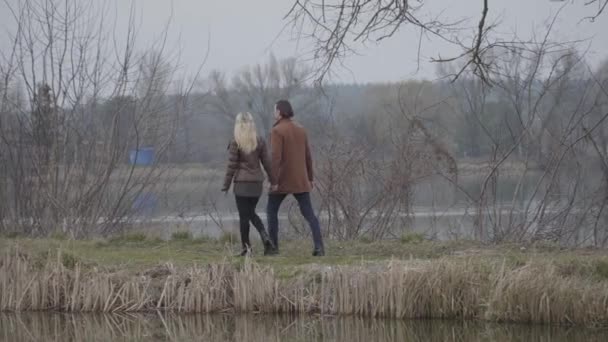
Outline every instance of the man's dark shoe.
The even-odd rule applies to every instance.
[[[265,256],[269,255],[273,255],[272,252],[275,248],[274,244],[270,238],[266,230],[262,229],[261,231],[260,229],[260,235],[263,242],[264,248],[264,254]]]
[[[315,256],[325,256],[325,253],[323,249],[317,249],[313,251],[312,255]]]
[[[273,251],[275,250],[274,245],[271,240],[267,240],[265,241],[264,242],[264,254],[265,256],[272,255]]]
[[[271,248],[267,249],[265,247],[264,255],[267,256],[274,256],[279,255],[279,250],[273,246]]]

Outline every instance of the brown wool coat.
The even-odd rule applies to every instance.
[[[276,122],[271,132],[270,144],[271,144],[272,173],[273,185],[278,185],[278,189],[277,193],[290,194],[304,193],[312,191],[313,173],[313,164],[310,149],[306,132],[304,128],[292,120],[284,118]]]
[[[271,165],[265,141],[259,137],[257,147],[253,152],[247,154],[239,150],[236,141],[232,141],[228,147],[229,153],[229,160],[226,172],[222,191],[228,191],[232,182],[264,182],[264,175],[260,163],[269,176],[269,180],[272,184],[271,171]]]

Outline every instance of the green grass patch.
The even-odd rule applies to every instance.
[[[143,242],[147,240],[147,236],[143,233],[128,233],[130,234],[126,234],[115,237],[109,239],[109,243],[112,244],[130,242],[132,243]]]
[[[66,233],[59,231],[54,231],[50,236],[51,239],[58,240],[66,240],[68,239],[68,235]]]
[[[401,243],[406,244],[416,244],[424,242],[426,240],[424,234],[418,233],[406,233],[402,235],[400,239]]]
[[[358,240],[358,242],[365,244],[370,244],[374,242],[374,241],[371,237],[367,236],[363,235],[365,236],[361,236]]]
[[[252,235],[254,261],[260,265],[271,266],[277,270],[288,270],[280,277],[291,278],[295,267],[309,265],[358,265],[393,260],[457,258],[493,260],[501,263],[505,262],[510,267],[520,267],[533,260],[544,262],[548,260],[557,266],[561,275],[577,277],[581,276],[602,279],[608,279],[608,251],[603,250],[551,249],[518,246],[513,244],[507,245],[489,246],[471,241],[449,241],[445,242],[422,240],[416,238],[409,240],[416,242],[405,243],[400,239],[381,241],[326,241],[326,256],[320,258],[312,256],[313,243],[309,240],[280,241],[281,254],[277,256],[263,256],[263,244]],[[64,254],[62,262],[68,267],[78,262],[87,265],[95,265],[120,269],[140,269],[161,264],[171,263],[177,266],[185,266],[221,262],[242,263],[244,258],[234,257],[240,250],[240,240],[233,235],[227,234],[220,239],[216,239],[205,236],[189,239],[181,238],[165,241],[140,234],[128,234],[111,239],[83,240],[72,240],[13,238],[0,238],[0,251],[8,251],[12,247],[18,246],[19,250],[42,263],[50,255]]]
[[[197,237],[192,240],[194,244],[205,244],[210,243],[215,241],[217,240],[207,235],[203,234],[203,235]]]
[[[608,279],[608,260],[596,260],[594,263],[594,272],[597,277],[604,279]]]

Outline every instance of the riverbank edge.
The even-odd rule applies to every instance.
[[[349,265],[324,265],[312,264],[288,267],[261,265],[249,258],[234,262],[229,260],[186,267],[168,263],[139,271],[110,269],[103,267],[83,265],[79,262],[66,263],[61,251],[48,257],[42,264],[16,248],[0,256],[0,311],[130,312],[169,311],[180,313],[215,313],[224,312],[247,313],[349,315],[364,317],[404,319],[449,319],[601,327],[608,326],[608,280],[582,274],[575,268],[536,258],[513,261],[498,258],[470,257],[444,257],[437,259],[390,260]]]

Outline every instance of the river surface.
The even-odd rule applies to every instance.
[[[413,321],[324,317],[300,317],[257,315],[185,315],[153,313],[149,314],[111,314],[19,313],[0,313],[0,341],[24,342],[29,341],[197,341],[232,342],[334,341],[345,342],[398,341],[440,342],[447,341],[542,341],[550,342],[571,341],[608,341],[608,330],[525,325],[497,324],[474,322],[434,321],[421,320]]]

